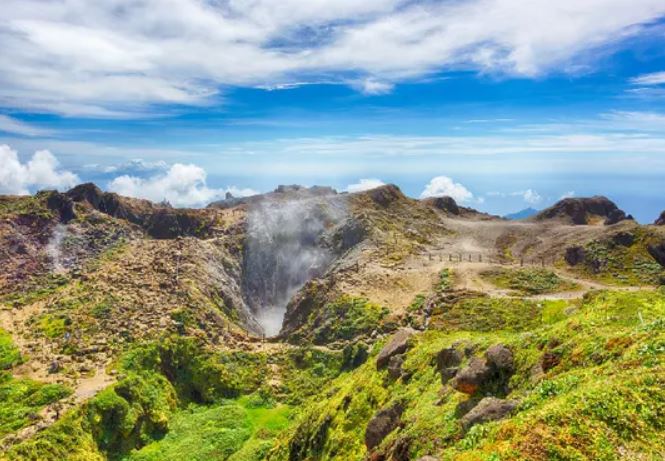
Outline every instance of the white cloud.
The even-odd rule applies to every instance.
[[[631,79],[631,83],[635,85],[647,86],[665,84],[665,71],[657,72],[645,74],[635,77]]]
[[[423,191],[420,196],[421,198],[447,196],[451,197],[456,201],[461,203],[469,201],[473,199],[473,195],[466,187],[459,183],[455,183],[452,179],[446,176],[438,176],[433,178],[432,178]]]
[[[118,176],[109,183],[108,189],[123,195],[138,198],[144,198],[156,202],[165,200],[177,207],[193,207],[204,206],[213,201],[224,197],[226,192],[230,192],[235,196],[254,195],[258,193],[251,189],[241,189],[233,186],[227,189],[219,189],[209,188],[206,183],[206,172],[198,166],[191,164],[186,164],[175,163],[164,174],[158,174],[146,179],[134,176],[126,175]]]
[[[50,130],[42,129],[8,116],[0,114],[0,132],[3,132],[17,134],[25,136],[47,136],[53,133]]]
[[[538,203],[543,199],[537,192],[532,189],[526,189],[528,190],[514,192],[509,195],[522,197],[523,200],[528,203],[533,205]]]
[[[369,94],[385,93],[396,83],[440,72],[466,70],[533,77],[552,72],[576,72],[593,67],[594,51],[612,48],[625,39],[639,35],[665,13],[663,0],[531,0],[463,0],[445,2],[400,0],[261,0],[247,1],[153,0],[121,0],[99,2],[43,0],[3,0],[0,4],[1,27],[0,32],[0,106],[79,115],[112,116],[141,112],[150,104],[204,104],[214,100],[224,86],[279,87],[320,81],[350,84]],[[636,77],[643,84],[657,77]]]
[[[23,195],[28,194],[34,189],[54,188],[61,190],[71,187],[80,181],[73,172],[61,169],[58,160],[47,150],[36,151],[27,163],[21,163],[17,153],[7,145],[0,145],[0,193]]]
[[[373,189],[385,185],[384,181],[374,178],[368,178],[366,179],[360,179],[357,183],[351,184],[346,187],[346,191],[350,193],[359,192],[368,190]]]
[[[565,193],[560,197],[560,201],[561,200],[568,198],[571,198],[575,196],[575,191],[569,191]]]

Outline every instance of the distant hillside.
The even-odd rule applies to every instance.
[[[530,207],[514,213],[505,215],[504,218],[510,220],[519,220],[526,219],[535,215],[540,211]]]
[[[588,198],[567,198],[542,211],[532,218],[536,221],[546,221],[551,220],[574,225],[584,225],[603,224],[608,225],[615,224],[621,221],[634,219],[631,215],[628,215],[613,202],[604,196],[596,196]]]

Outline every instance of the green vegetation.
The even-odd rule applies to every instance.
[[[486,318],[491,309],[467,310],[468,319],[453,331],[432,330],[418,336],[402,367],[410,378],[394,380],[377,371],[373,359],[351,373],[341,375],[320,392],[327,398],[314,398],[296,424],[281,436],[269,460],[361,460],[367,455],[363,439],[364,429],[375,412],[399,400],[405,407],[400,427],[386,437],[376,451],[390,459],[391,454],[402,453],[406,460],[430,454],[445,460],[579,460],[662,459],[665,449],[665,297],[662,292],[598,292],[588,296],[578,305],[552,304],[539,309],[539,321],[517,328],[508,323],[500,330],[484,327],[495,322]],[[516,369],[511,379],[508,397],[520,402],[515,415],[504,420],[475,426],[465,433],[459,423],[460,409],[468,397],[442,384],[434,365],[437,352],[448,347],[462,348],[473,355],[481,355],[491,344],[506,344],[514,352]],[[555,355],[559,360],[550,370],[535,372],[545,351]]]
[[[499,288],[510,289],[528,295],[535,295],[573,290],[579,287],[576,284],[566,281],[550,270],[539,268],[529,268],[516,270],[503,268],[482,272],[481,276]]]
[[[18,349],[14,344],[10,335],[4,330],[0,328],[0,370],[6,370],[13,367],[21,362],[21,355]]]
[[[657,285],[665,279],[665,270],[647,251],[648,244],[653,243],[662,238],[647,229],[639,228],[631,231],[627,240],[622,244],[618,242],[616,238],[608,238],[592,241],[584,247],[584,259],[581,264],[573,267],[574,270],[588,277],[600,280],[604,283],[612,285]]]
[[[298,339],[317,344],[326,344],[341,340],[349,340],[363,335],[367,335],[377,329],[381,329],[383,321],[389,312],[386,308],[373,303],[364,298],[353,297],[348,295],[342,295],[333,302],[327,303],[322,310],[312,312],[306,323],[301,329],[302,333]]]
[[[175,414],[170,422],[170,430],[164,438],[133,452],[124,459],[128,461],[177,461],[185,459],[196,461],[221,460],[238,461],[258,461],[263,459],[273,444],[277,433],[289,426],[290,408],[284,405],[271,406],[260,399],[246,397],[235,401],[228,401],[214,407],[191,406]]]
[[[439,279],[436,288],[436,292],[441,293],[450,290],[452,287],[452,273],[450,269],[446,268],[439,273]]]

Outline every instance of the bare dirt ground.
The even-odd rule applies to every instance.
[[[416,254],[412,254],[397,264],[386,264],[377,248],[365,248],[358,257],[359,265],[358,272],[340,280],[340,288],[350,294],[366,297],[372,301],[390,308],[392,312],[399,314],[418,294],[427,293],[437,281],[441,271],[447,268],[453,271],[455,288],[482,292],[495,297],[515,297],[514,292],[496,287],[481,276],[481,272],[502,267],[544,267],[554,272],[563,279],[578,284],[578,289],[530,297],[534,299],[568,299],[581,298],[587,291],[610,288],[617,290],[631,291],[638,290],[643,287],[616,287],[585,279],[554,265],[555,260],[561,257],[567,247],[577,244],[583,244],[607,234],[609,229],[604,226],[576,226],[553,223],[536,223],[493,220],[489,221],[443,218],[444,224],[452,233],[431,243]],[[613,232],[634,224],[613,226]]]

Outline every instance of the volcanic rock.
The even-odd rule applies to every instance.
[[[415,331],[409,328],[405,328],[398,331],[393,335],[389,341],[383,348],[378,355],[376,361],[377,369],[379,370],[384,368],[388,365],[391,358],[396,355],[405,353],[409,346],[409,341],[414,332]]]
[[[493,372],[491,367],[484,358],[472,358],[468,366],[458,372],[451,382],[451,386],[458,391],[471,395],[475,393],[480,387],[484,385],[492,378]]]
[[[504,418],[516,408],[518,402],[511,400],[505,400],[492,397],[485,397],[475,407],[462,417],[460,421],[464,430],[468,431],[472,426],[486,422],[499,420]]]
[[[396,403],[388,408],[383,409],[376,413],[368,423],[365,434],[365,444],[368,450],[372,450],[380,444],[386,436],[396,429],[399,424],[401,416],[404,410],[402,403]]]
[[[456,375],[458,371],[458,367],[461,363],[464,357],[462,352],[454,348],[446,348],[437,353],[436,362],[437,369],[441,375],[441,378],[443,385]]]

